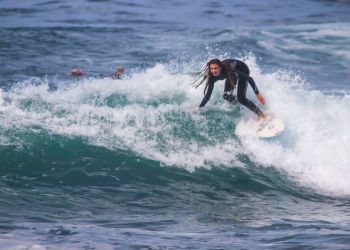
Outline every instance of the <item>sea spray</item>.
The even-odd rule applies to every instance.
[[[255,120],[255,115],[243,106],[227,104],[222,98],[224,81],[217,81],[213,95],[206,108],[199,113],[192,113],[193,109],[198,106],[203,96],[203,88],[194,89],[190,85],[194,77],[187,73],[171,71],[167,65],[159,64],[146,70],[134,73],[121,80],[115,81],[108,78],[101,79],[89,78],[74,82],[68,81],[55,91],[48,91],[48,84],[46,80],[40,84],[24,83],[6,92],[1,92],[2,141],[8,143],[11,128],[24,133],[34,130],[69,137],[83,137],[91,145],[101,146],[113,150],[128,150],[141,157],[156,161],[165,166],[174,166],[192,171],[197,168],[228,167],[244,167],[245,163],[240,160],[240,155],[246,155],[256,162],[257,166],[270,166],[285,173],[304,187],[312,188],[321,193],[343,196],[349,195],[350,188],[347,180],[350,174],[347,170],[350,159],[347,154],[350,145],[345,142],[350,139],[346,117],[350,117],[348,109],[349,100],[341,96],[329,96],[307,87],[304,80],[292,72],[282,71],[264,73],[256,62],[255,56],[250,54],[243,58],[249,66],[260,91],[267,101],[267,105],[263,109],[281,118],[286,123],[286,130],[279,140],[269,141],[258,139],[253,128],[248,123]],[[250,88],[247,95],[252,101],[258,102]],[[194,72],[199,64],[191,65]]]

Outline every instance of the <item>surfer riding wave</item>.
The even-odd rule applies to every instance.
[[[233,94],[233,90],[237,84],[237,98],[238,102],[245,106],[252,111],[258,115],[259,119],[264,119],[268,116],[258,108],[253,102],[246,98],[246,94],[248,83],[249,83],[261,104],[265,105],[266,101],[260,93],[252,77],[249,76],[250,72],[249,67],[243,62],[239,60],[235,59],[228,59],[220,61],[219,59],[211,59],[206,65],[205,69],[201,73],[200,77],[194,83],[196,88],[206,81],[206,85],[204,91],[204,97],[202,101],[199,106],[199,108],[204,107],[209,100],[212,94],[214,87],[214,83],[219,80],[223,80],[226,79],[225,83],[224,92],[223,98],[228,101],[232,103],[236,103],[236,98]]]

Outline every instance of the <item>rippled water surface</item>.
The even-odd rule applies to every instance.
[[[17,1],[1,0],[0,6],[0,168],[0,249],[278,249],[347,249],[350,244],[349,210],[350,184],[350,142],[349,121],[350,6],[348,1],[196,1],[108,1]],[[267,101],[267,106],[262,108],[281,118],[287,129],[280,137],[268,140],[258,139],[252,128],[255,116],[243,106],[226,104],[222,98],[224,82],[217,82],[212,98],[201,113],[192,113],[203,97],[203,88],[193,89],[194,73],[204,68],[207,59],[214,58],[239,58],[247,63],[260,91]],[[82,78],[71,78],[68,71],[75,67],[81,68],[87,75]],[[109,76],[119,66],[126,67],[122,79],[112,80]],[[250,99],[257,102],[250,88],[247,94]]]

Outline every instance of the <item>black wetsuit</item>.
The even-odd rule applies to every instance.
[[[238,84],[237,93],[237,98],[238,102],[245,106],[254,112],[259,116],[262,115],[262,112],[253,102],[246,98],[247,85],[249,84],[253,89],[255,94],[259,93],[258,89],[252,77],[249,76],[250,72],[248,66],[243,62],[238,60],[233,59],[229,59],[222,61],[222,62],[230,66],[229,69],[230,72],[226,72],[223,67],[219,76],[214,76],[210,75],[208,79],[207,91],[199,107],[204,107],[209,100],[212,94],[214,87],[214,83],[219,80],[224,80],[226,78],[223,98],[230,102],[234,102],[235,100],[233,93],[234,88],[227,77],[228,74],[231,74],[232,78]]]

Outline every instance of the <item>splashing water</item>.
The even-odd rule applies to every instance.
[[[350,149],[350,134],[348,127],[350,112],[348,108],[350,101],[347,96],[328,96],[319,91],[308,89],[301,78],[290,72],[263,73],[252,54],[244,58],[251,69],[252,74],[267,102],[266,110],[281,118],[286,124],[286,131],[280,138],[273,140],[258,139],[250,123],[254,119],[254,114],[242,106],[228,104],[222,99],[223,81],[217,82],[213,97],[203,112],[195,114],[191,111],[199,104],[203,95],[203,89],[193,89],[190,85],[194,78],[187,73],[172,71],[167,65],[159,64],[142,72],[136,72],[121,80],[101,79],[90,78],[75,82],[69,81],[60,84],[56,92],[48,92],[48,83],[32,84],[33,80],[13,87],[8,92],[0,91],[1,144],[24,145],[30,143],[17,134],[29,131],[39,133],[43,131],[53,134],[71,137],[83,137],[92,145],[102,146],[114,150],[128,150],[139,156],[158,161],[163,165],[180,167],[192,171],[200,167],[210,168],[216,166],[241,167],[245,165],[238,157],[243,154],[254,160],[257,166],[271,166],[285,173],[302,186],[314,189],[318,192],[340,196],[350,196],[349,172],[350,158],[347,153]],[[248,90],[248,98],[257,103],[252,90]],[[197,70],[195,65],[189,65],[193,71]]]

